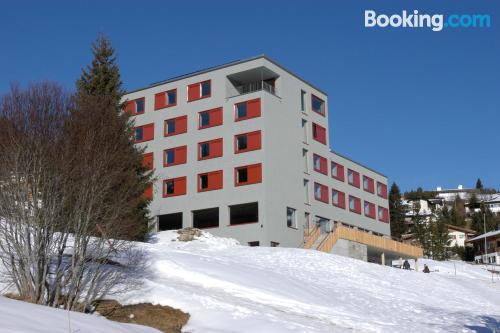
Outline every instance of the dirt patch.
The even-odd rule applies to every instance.
[[[177,240],[185,242],[192,241],[196,238],[201,236],[202,235],[202,231],[200,229],[188,227],[187,228],[181,229],[177,231],[179,235]]]
[[[116,301],[112,300],[102,300],[95,303],[95,311],[104,316],[108,319],[119,322],[143,325],[155,328],[165,333],[180,333],[183,326],[186,324],[190,317],[190,315],[179,310],[168,306],[156,305],[149,303],[143,303],[131,305],[122,305]]]

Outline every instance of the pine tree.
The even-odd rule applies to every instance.
[[[411,217],[412,223],[412,232],[414,237],[423,249],[424,255],[429,256],[432,254],[432,245],[430,231],[430,225],[424,218],[420,213],[420,204],[416,203],[413,208],[412,219]]]
[[[447,226],[449,222],[447,214],[442,210],[437,212],[437,217],[430,227],[430,236],[431,250],[433,259],[440,260],[444,260],[449,258],[449,252],[448,247],[450,243],[449,235]]]
[[[465,203],[458,194],[455,198],[453,207],[451,209],[450,214],[449,223],[456,226],[461,226],[461,227],[465,226],[465,216],[466,218],[465,209]]]
[[[496,215],[486,206],[482,203],[480,211],[472,213],[471,218],[471,228],[480,234],[482,234],[485,232],[484,228],[486,227],[486,232],[496,230],[498,230],[500,223],[500,216]]]
[[[482,190],[483,189],[483,185],[479,177],[476,182],[476,184],[475,188],[479,190]]]
[[[405,209],[402,203],[402,199],[400,191],[398,185],[394,182],[391,186],[389,194],[389,201],[390,219],[391,235],[396,238],[400,238],[402,234],[403,234],[407,231],[407,227],[405,223]]]

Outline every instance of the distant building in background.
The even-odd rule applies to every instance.
[[[477,233],[473,230],[467,228],[455,226],[453,225],[447,225],[450,242],[449,247],[460,246],[458,247],[463,247],[466,245],[466,241],[467,241],[474,237]]]
[[[469,240],[469,242],[473,244],[476,255],[474,259],[476,263],[483,263],[500,265],[500,230],[496,231],[491,231],[487,233],[480,235]],[[485,237],[486,239],[486,252],[485,249]]]

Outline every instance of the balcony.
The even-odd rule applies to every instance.
[[[277,96],[276,84],[280,76],[266,67],[259,67],[233,74],[227,76],[227,98],[229,98],[258,91],[265,91],[273,95]]]

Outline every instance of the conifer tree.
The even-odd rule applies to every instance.
[[[479,190],[482,190],[483,189],[483,185],[480,178],[478,178],[476,182],[476,184],[475,188]]]
[[[451,208],[449,221],[446,223],[449,223],[453,225],[462,227],[465,226],[465,219],[466,215],[465,210],[465,202],[461,199],[459,195],[458,194],[455,198],[453,207]]]
[[[405,209],[402,203],[402,199],[399,187],[394,181],[390,188],[389,197],[390,223],[391,229],[391,235],[396,238],[400,238],[407,230],[405,222]]]
[[[449,252],[448,247],[450,243],[449,235],[447,226],[449,222],[447,215],[444,210],[444,207],[443,210],[437,212],[437,217],[430,227],[430,237],[431,251],[433,259],[440,260],[444,260],[449,258]]]

